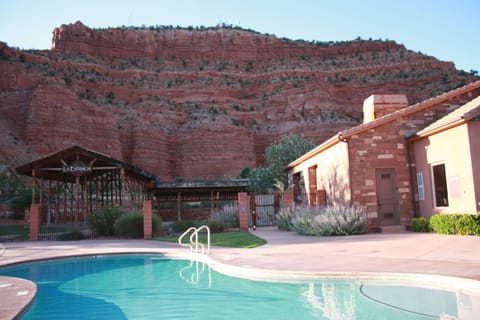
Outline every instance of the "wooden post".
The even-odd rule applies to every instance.
[[[212,190],[210,193],[210,215],[212,215],[214,211],[214,195]]]
[[[178,192],[177,195],[177,221],[182,221],[181,210],[182,203],[181,200],[181,192]]]
[[[52,196],[51,192],[52,186],[52,180],[48,180],[48,184],[47,201],[47,225],[49,225],[51,221],[51,202]]]
[[[80,210],[80,199],[81,201],[80,192],[81,194],[80,187],[80,177],[76,177],[76,181],[75,183],[73,196],[75,200],[76,204],[75,220],[75,224],[77,224],[79,216]]]
[[[143,223],[144,235],[144,239],[148,239],[152,238],[153,234],[152,225],[152,220],[153,208],[152,201],[150,200],[145,200],[143,203]]]
[[[84,181],[82,185],[82,204],[83,218],[83,222],[85,225],[87,221],[88,203],[88,192],[89,194],[88,187],[88,176],[86,173],[84,176]]]
[[[239,217],[240,229],[246,231],[248,230],[248,194],[246,193],[238,193],[238,199]]]
[[[251,218],[252,216],[251,222],[252,220],[252,226],[253,230],[256,230],[256,220],[257,216],[256,209],[256,201],[255,194],[251,194],[250,199],[250,208],[252,213]]]
[[[36,203],[35,198],[36,198],[35,195],[35,190],[36,184],[35,182],[36,178],[35,173],[35,169],[33,169],[32,172],[32,199],[31,203],[34,204]]]
[[[64,189],[63,206],[63,212],[62,219],[58,219],[64,221],[66,220],[68,216],[67,209],[67,205],[68,201],[67,194],[68,182],[65,182],[64,185]]]
[[[56,190],[55,195],[56,202],[55,200],[55,212],[54,219],[55,223],[58,223],[59,221],[59,206],[60,200],[59,187],[59,181],[56,181],[55,186]]]
[[[119,184],[120,182],[119,188],[120,206],[124,205],[123,204],[122,197],[123,192],[123,188],[125,181],[125,169],[122,167],[120,170],[120,179]]]
[[[41,205],[44,201],[44,179],[42,176],[40,179],[40,187],[39,202]]]
[[[41,217],[42,205],[40,204],[36,204],[32,203],[30,209],[30,234],[29,236],[31,241],[35,241],[39,240],[39,231],[41,223]]]

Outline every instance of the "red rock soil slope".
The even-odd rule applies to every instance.
[[[316,42],[294,41],[239,28],[221,26],[212,28],[176,28],[168,27],[92,29],[79,22],[54,29],[51,50],[18,50],[0,42],[0,162],[13,167],[75,144],[89,148],[129,162],[152,172],[166,182],[180,176],[187,180],[199,178],[206,180],[236,178],[244,167],[254,167],[262,164],[265,147],[287,133],[303,134],[318,144],[340,130],[358,124],[362,118],[362,101],[372,93],[406,93],[411,104],[476,80],[471,74],[456,70],[453,63],[439,61],[433,57],[411,51],[392,41],[357,40],[345,42]]]

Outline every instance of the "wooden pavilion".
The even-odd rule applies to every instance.
[[[233,180],[198,182],[157,183],[153,191],[154,197],[159,208],[160,204],[169,203],[176,204],[177,211],[175,219],[166,216],[162,217],[166,220],[175,220],[180,221],[184,219],[182,212],[182,205],[186,203],[196,203],[194,202],[208,203],[211,213],[215,207],[215,203],[231,201],[238,201],[238,194],[242,192],[247,192],[248,186],[248,179],[233,179]]]
[[[151,220],[154,209],[154,202],[158,207],[157,215],[161,203],[173,203],[177,204],[176,220],[182,220],[182,204],[190,202],[209,202],[212,209],[215,203],[221,201],[239,201],[239,193],[246,194],[248,184],[248,180],[239,180],[204,182],[170,183],[161,183],[157,176],[138,167],[104,154],[78,146],[72,147],[50,154],[16,168],[16,173],[32,177],[32,204],[30,210],[30,240],[38,240],[40,225],[45,224],[85,223],[88,214],[98,209],[106,207],[120,207],[128,209],[143,209],[144,217],[144,238],[152,237]],[[244,228],[249,228],[245,223]]]
[[[90,212],[105,207],[142,208],[143,201],[151,198],[153,188],[159,180],[156,176],[140,168],[104,154],[77,146],[73,146],[64,150],[50,154],[16,168],[17,173],[32,177],[33,189],[32,204],[40,204],[42,208],[41,223],[82,223],[86,221],[86,215]]]

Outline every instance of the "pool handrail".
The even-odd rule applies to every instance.
[[[182,242],[183,237],[190,233],[192,231],[197,229],[194,227],[190,227],[179,236],[178,240],[178,244],[181,246],[188,246],[190,248],[190,252],[193,252],[193,248],[191,243],[191,239],[190,238],[190,242],[186,244]]]
[[[201,253],[204,254],[205,252],[205,248],[203,244],[204,243],[199,242],[198,239],[198,232],[204,229],[207,231],[207,254],[211,253],[210,252],[210,230],[208,226],[207,225],[203,225],[199,227],[198,228],[194,227],[189,228],[179,236],[178,241],[179,245],[182,246],[187,246],[191,249],[190,250],[191,253],[196,252],[194,253],[199,253],[199,245],[201,248]],[[190,234],[189,241],[189,243],[183,243],[182,240],[187,234]],[[195,252],[194,250],[193,248],[195,248]]]
[[[198,228],[197,228],[196,232],[197,236],[196,242],[198,245],[198,232],[199,232],[203,229],[205,229],[207,233],[207,254],[211,253],[210,252],[210,230],[208,226],[207,225],[203,225]],[[202,254],[203,252],[203,248],[204,248],[202,243],[199,244],[202,246]]]

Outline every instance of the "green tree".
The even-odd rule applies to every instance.
[[[26,187],[25,184],[25,178],[16,174],[13,170],[8,168],[6,165],[0,164],[0,203],[4,203],[9,205],[13,209],[15,213],[14,217],[17,219],[23,219],[25,208],[29,207],[32,201],[32,188]],[[39,196],[39,190],[36,188],[36,199],[38,202]]]
[[[249,184],[249,188],[250,192],[257,193],[268,193],[272,189],[274,178],[270,169],[266,167],[260,167],[251,170],[249,174],[250,183]]]
[[[10,169],[5,165],[0,164],[0,202],[7,202],[12,201],[15,197],[19,195],[19,193],[26,189],[25,186],[25,179],[17,175],[14,171]]]
[[[249,175],[250,183],[250,191],[257,193],[263,193],[273,189],[277,181],[283,183],[284,186],[288,186],[288,179],[285,167],[300,156],[313,149],[315,145],[311,140],[299,135],[289,134],[284,136],[278,141],[271,144],[267,149],[265,155],[265,162],[264,166],[251,170]]]
[[[23,219],[24,215],[24,212],[26,208],[30,207],[30,206],[32,202],[32,188],[27,188],[20,190],[16,196],[12,199],[10,204],[15,213],[15,216],[19,219]],[[40,196],[39,198],[40,191],[37,187],[35,190],[35,198],[38,203]]]
[[[249,178],[250,174],[252,169],[248,167],[243,168],[239,175],[239,179],[240,178],[246,179]]]

